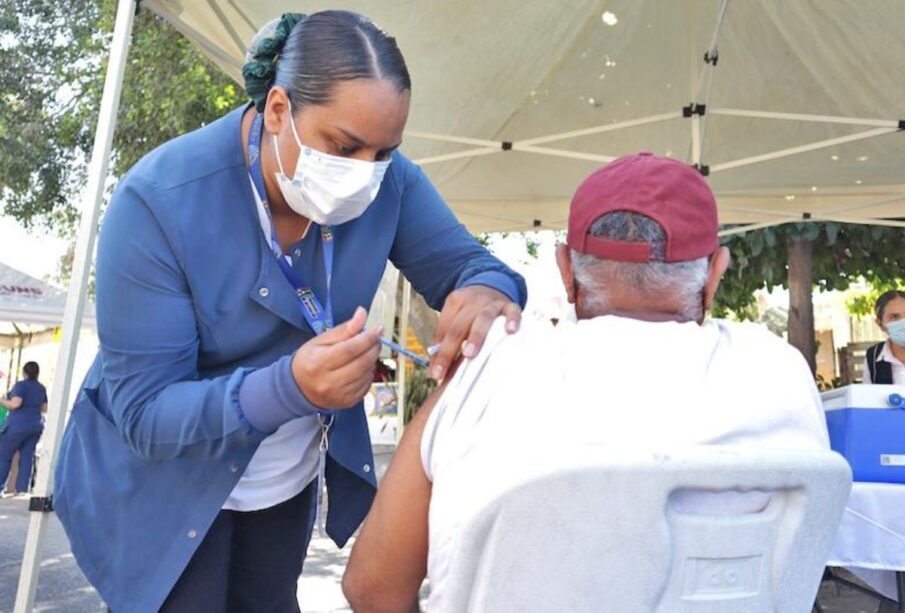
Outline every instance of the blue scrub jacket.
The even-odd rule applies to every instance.
[[[263,438],[300,411],[315,410],[297,388],[290,371],[291,354],[314,335],[261,232],[241,143],[242,108],[205,127],[164,144],[135,165],[118,184],[103,223],[98,246],[96,286],[100,350],[76,400],[65,432],[55,476],[54,504],[81,569],[113,611],[158,611]],[[433,308],[438,309],[452,290],[473,284],[496,288],[524,307],[527,293],[524,280],[483,249],[456,219],[421,170],[396,152],[376,199],[362,217],[334,228],[336,252],[331,289],[336,322],[347,320],[357,307],[371,304],[389,258]],[[336,413],[326,469],[329,503],[327,531],[341,547],[367,514],[376,489],[368,430],[362,405]],[[325,281],[320,234],[315,228],[292,248],[294,266],[323,301]]]

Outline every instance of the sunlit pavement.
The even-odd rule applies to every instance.
[[[87,582],[75,563],[60,524],[54,515],[49,523],[42,560],[35,611],[78,613],[106,610],[100,598]],[[299,586],[299,601],[303,612],[349,611],[348,606],[342,595],[340,584],[342,575],[352,543],[339,551],[332,542],[314,535]],[[0,613],[12,612],[28,522],[27,500],[1,499],[0,504]],[[876,602],[851,590],[825,584],[821,590],[820,602],[826,613],[874,613],[878,610]]]

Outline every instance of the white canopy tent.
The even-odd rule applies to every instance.
[[[337,6],[365,12],[398,38],[413,78],[413,103],[403,150],[422,165],[464,223],[474,231],[563,229],[572,190],[591,170],[616,156],[647,149],[703,166],[718,196],[722,224],[775,224],[806,219],[905,225],[888,219],[905,216],[905,83],[900,77],[905,54],[900,24],[905,23],[905,4],[897,1],[750,2],[737,0],[686,0],[679,2],[624,0],[422,2],[417,0],[370,4],[300,0],[207,0],[203,2],[148,0],[143,4],[175,25],[228,74],[240,82],[245,45],[259,26],[284,11],[312,12]]]
[[[0,323],[0,334],[8,333],[5,322],[10,322],[19,325],[58,326],[62,323],[66,300],[66,292],[0,262]],[[88,313],[82,323],[93,327],[94,323],[93,313]]]
[[[6,367],[6,390],[11,385],[21,365],[23,349],[28,345],[50,342],[55,339],[55,330],[62,322],[66,299],[66,294],[61,290],[0,262],[0,350],[9,350],[9,360],[8,365],[0,363],[0,369]],[[94,314],[90,313],[82,322],[83,326],[94,327],[95,322]]]
[[[404,151],[422,165],[461,219],[474,231],[560,229],[566,224],[568,200],[577,183],[593,169],[619,155],[645,149],[686,160],[707,174],[718,196],[722,224],[743,224],[743,230],[803,220],[869,223],[905,227],[905,120],[905,82],[900,78],[905,52],[900,25],[905,22],[905,4],[896,0],[799,2],[730,0],[574,0],[568,3],[515,0],[436,2],[401,0],[392,3],[298,0],[145,0],[142,5],[167,19],[233,78],[239,80],[246,44],[260,25],[283,12],[343,7],[365,12],[398,38],[414,80],[413,100]],[[52,391],[46,438],[52,442],[50,465],[59,445],[101,200],[136,0],[120,0],[63,324],[63,346]],[[34,600],[42,532],[47,513],[32,513],[15,612],[29,611]],[[40,472],[33,509],[43,508],[52,486],[52,473]]]

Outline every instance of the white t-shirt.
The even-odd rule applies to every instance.
[[[537,470],[553,468],[565,454],[556,450],[584,445],[659,449],[694,444],[756,445],[799,450],[821,450],[829,447],[823,410],[812,375],[800,353],[761,326],[712,320],[703,323],[645,322],[611,315],[577,322],[561,322],[558,327],[525,324],[519,334],[507,336],[500,321],[495,323],[480,354],[460,367],[426,423],[421,445],[422,465],[433,484],[429,515],[429,548],[428,573],[431,583],[430,610],[443,610],[445,579],[460,527],[507,485]]]
[[[320,429],[316,414],[291,420],[261,442],[242,476],[221,508],[238,511],[253,511],[269,508],[294,497],[316,478],[318,467],[318,448]],[[270,242],[271,232],[270,220],[252,183],[258,211],[259,220],[267,241]]]
[[[878,361],[885,361],[891,363],[892,379],[892,383],[898,385],[905,385],[905,365],[892,352],[889,346],[891,341],[885,341],[878,357]],[[871,373],[868,362],[868,358],[865,358],[863,373],[863,383],[868,384],[872,383]]]

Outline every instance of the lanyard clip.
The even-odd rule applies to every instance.
[[[329,430],[333,423],[335,417],[332,413],[328,414],[318,413],[318,420],[321,430],[321,437],[319,445],[319,451],[323,453],[327,452],[329,448]]]

